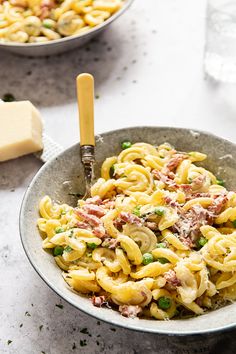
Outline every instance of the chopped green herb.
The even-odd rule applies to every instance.
[[[197,241],[197,246],[201,248],[202,247],[209,241],[204,237],[202,235]]]
[[[71,238],[73,236],[74,232],[74,230],[70,230],[69,238],[70,237]]]
[[[82,329],[81,328],[80,333],[86,334],[89,334],[88,329],[86,327]]]
[[[52,28],[51,24],[45,22],[41,25],[44,25],[42,26],[48,29],[51,29]]]
[[[72,350],[75,350],[77,348],[75,343],[74,341],[72,348]]]
[[[133,213],[135,215],[139,217],[141,216],[141,211],[140,213],[141,206],[136,206],[133,210],[132,214]]]
[[[23,327],[23,323],[21,323],[19,327],[22,328]]]
[[[170,263],[168,259],[163,257],[159,257],[161,258],[157,258],[157,262],[158,261],[162,264]]]
[[[99,99],[100,97],[97,93],[95,96],[96,99]]]
[[[15,97],[10,93],[7,93],[3,95],[2,100],[5,102],[11,102],[15,101]]]
[[[115,171],[114,163],[110,168],[109,175],[111,179],[114,175]]]
[[[163,216],[165,213],[165,209],[162,207],[157,207],[154,209],[154,213],[159,216]]]
[[[157,243],[156,248],[166,248],[166,244],[164,243]]]
[[[25,317],[26,316],[30,317],[31,316],[29,312],[27,310],[25,313]]]
[[[96,247],[99,246],[94,243],[87,243],[87,246],[92,249],[98,248]]]
[[[48,19],[44,19],[42,23],[42,26],[48,29],[52,29],[53,28],[53,24],[54,24],[52,20]]]
[[[12,342],[12,340],[8,340],[7,343],[9,346]]]
[[[66,211],[64,209],[62,212],[61,210],[61,215],[66,215]]]
[[[68,253],[72,251],[72,248],[70,246],[66,246],[68,247],[65,247],[64,251]]]
[[[90,253],[86,253],[86,256],[89,258],[93,257],[92,256],[92,254]]]
[[[63,309],[65,307],[61,304],[56,304],[55,306],[61,309]]]
[[[56,234],[61,233],[65,231],[63,227],[57,227],[56,226],[55,231]]]
[[[87,345],[87,341],[85,340],[80,340],[80,346],[83,347]]]
[[[232,223],[235,229],[236,227],[236,220],[235,220],[233,221],[232,222]]]
[[[123,142],[122,142],[121,146],[123,150],[124,150],[131,147],[132,145],[133,144],[129,141],[125,141]]]
[[[146,265],[153,262],[154,260],[154,259],[151,253],[145,253],[144,255],[143,253],[143,258],[142,262],[145,266]]]
[[[43,326],[44,325],[40,325],[39,328],[40,332],[42,330]]]
[[[216,183],[221,186],[225,186],[225,183],[223,179],[219,178],[216,180]]]
[[[171,306],[171,298],[170,298],[163,296],[164,297],[160,297],[158,300],[158,307],[164,310],[166,310],[170,308]]]
[[[56,246],[53,250],[53,254],[54,256],[58,256],[63,254],[63,250],[64,250],[62,246]]]

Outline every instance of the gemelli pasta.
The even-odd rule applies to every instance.
[[[75,35],[85,32],[96,26],[101,24],[121,8],[124,0],[8,0],[0,0],[0,42],[8,42],[31,43],[46,42],[68,36]]]
[[[91,197],[85,200],[79,200],[77,207],[55,203],[46,195],[39,203],[40,218],[37,223],[43,237],[43,249],[51,249],[56,263],[63,271],[62,275],[68,286],[79,293],[88,294],[93,304],[98,307],[105,306],[113,307],[126,317],[143,317],[164,320],[202,314],[211,309],[215,309],[236,298],[236,193],[225,189],[222,180],[218,179],[208,170],[197,164],[206,159],[206,155],[199,152],[179,152],[166,143],[156,147],[146,143],[134,143],[126,142],[122,144],[123,151],[119,155],[106,158],[101,168],[101,176],[91,188]]]

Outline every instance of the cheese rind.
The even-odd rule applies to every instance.
[[[12,102],[0,104],[0,161],[4,161],[22,156],[31,153],[42,150],[43,146],[42,139],[42,122],[39,111],[35,108],[31,102],[27,101],[21,101],[19,102]]]

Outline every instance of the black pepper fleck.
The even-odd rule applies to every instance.
[[[87,345],[87,341],[85,340],[80,340],[80,346],[83,347]]]
[[[65,307],[61,304],[56,304],[55,306],[61,309],[63,309]]]

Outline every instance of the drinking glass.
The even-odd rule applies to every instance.
[[[213,78],[213,79],[225,82],[236,82],[236,0],[208,0],[207,6],[206,27],[205,57],[204,62],[205,70],[206,74]]]

